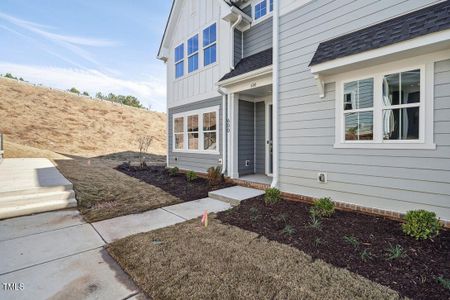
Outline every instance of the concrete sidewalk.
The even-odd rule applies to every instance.
[[[124,299],[137,294],[138,290],[129,278],[103,248],[104,242],[91,225],[82,221],[78,211],[73,210],[51,212],[5,220],[0,222],[0,281],[3,285],[0,289],[0,299]]]

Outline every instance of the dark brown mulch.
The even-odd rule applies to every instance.
[[[183,201],[190,201],[208,197],[208,192],[215,190],[233,186],[233,184],[228,182],[223,182],[217,185],[210,186],[207,179],[199,177],[192,182],[188,182],[185,174],[179,173],[174,176],[170,176],[168,171],[164,166],[158,165],[154,165],[141,168],[124,163],[124,164],[118,166],[117,170],[142,181],[160,188],[166,192],[178,198]]]
[[[288,201],[283,201],[272,206],[266,206],[260,196],[243,202],[232,210],[219,213],[218,217],[221,221],[259,234],[269,239],[293,246],[317,259],[321,259],[337,267],[345,268],[362,276],[398,291],[401,295],[417,299],[450,299],[450,290],[437,282],[439,276],[450,280],[450,231],[442,231],[439,236],[431,240],[419,241],[404,235],[399,222],[353,212],[338,211],[330,218],[322,220],[321,228],[317,229],[307,226],[310,222],[309,210],[310,206],[303,203]],[[388,259],[389,255],[387,249],[391,246],[399,245],[405,250],[405,256],[397,259]],[[294,229],[296,233],[287,234],[285,229],[288,224]],[[348,241],[348,237],[353,237],[358,241],[358,245],[353,245]]]

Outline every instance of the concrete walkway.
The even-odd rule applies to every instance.
[[[136,295],[139,291],[129,278],[102,247],[106,244],[90,224],[83,222],[77,210],[64,210],[5,220],[0,222],[0,281],[3,285],[0,289],[0,299],[123,299]],[[7,286],[4,284],[16,284]]]
[[[77,205],[74,192],[71,184],[48,159],[40,158],[12,158],[10,159],[4,159],[0,165],[0,219],[13,217],[73,207]]]

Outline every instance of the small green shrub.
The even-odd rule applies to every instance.
[[[372,253],[369,250],[365,249],[360,253],[360,256],[361,260],[365,262],[372,259],[373,257]]]
[[[176,176],[179,172],[179,168],[177,167],[173,167],[171,168],[170,168],[168,172],[169,172],[169,176],[174,177],[172,176]]]
[[[353,236],[344,236],[343,238],[345,242],[351,245],[355,248],[357,248],[359,245],[360,244],[358,240]]]
[[[249,209],[250,215],[250,220],[252,221],[256,221],[262,216],[259,213],[258,209],[256,207],[252,207]]]
[[[222,170],[221,166],[216,166],[218,167],[212,167],[208,168],[207,172],[208,180],[209,184],[212,186],[218,185],[223,181]]]
[[[421,239],[427,239],[432,238],[438,235],[442,225],[434,212],[423,210],[415,210],[413,211],[408,211],[404,218],[405,223],[402,226],[403,232],[408,235],[418,240]]]
[[[325,244],[324,240],[323,242],[321,238],[317,237],[318,238],[315,238],[313,242],[315,247],[319,247],[321,245]]]
[[[437,282],[442,286],[445,288],[450,290],[450,279],[447,279],[442,276],[440,276],[436,278]]]
[[[319,230],[321,230],[321,226],[322,224],[320,218],[315,215],[311,215],[310,217],[310,221],[307,226],[307,227]]]
[[[265,190],[264,201],[265,203],[269,205],[278,203],[281,199],[281,193],[279,189],[275,188],[269,188]]]
[[[192,171],[188,171],[186,174],[186,178],[188,182],[191,182],[195,180],[195,178],[196,180],[198,176],[197,176],[196,172]]]
[[[402,258],[406,256],[406,253],[403,248],[399,245],[398,244],[394,246],[390,244],[389,243],[389,247],[386,250],[388,254],[387,260],[394,260],[400,258]]]
[[[327,197],[315,200],[312,207],[310,210],[310,214],[315,216],[322,217],[331,217],[333,214],[335,210],[335,205],[331,200],[331,199]]]
[[[282,231],[283,235],[290,236],[294,235],[296,232],[296,230],[290,225],[286,225]]]

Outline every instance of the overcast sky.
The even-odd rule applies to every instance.
[[[171,0],[75,0],[66,1],[44,0],[0,0],[0,73],[4,74],[9,72],[30,82],[63,89],[75,87],[82,91],[86,91],[93,95],[97,92],[135,95],[147,108],[150,104],[154,110],[164,111],[166,98],[165,79],[165,65],[156,58],[157,53],[171,4]]]

